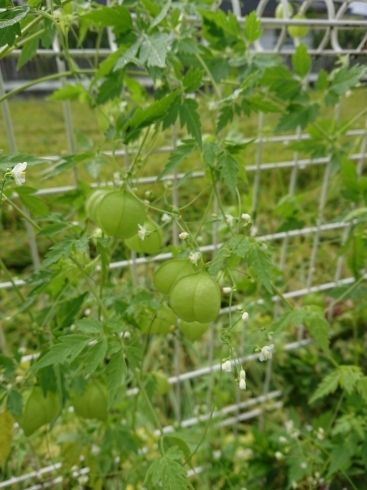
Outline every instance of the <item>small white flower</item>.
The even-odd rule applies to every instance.
[[[291,487],[292,485],[292,489],[294,489],[294,490],[298,488],[298,486],[297,482],[293,481]]]
[[[275,452],[275,458],[279,460],[281,460],[283,458],[283,454],[279,451]]]
[[[213,111],[216,110],[217,106],[217,103],[214,101],[210,101],[208,104],[208,109],[209,111]]]
[[[138,235],[141,240],[144,240],[146,235],[147,231],[144,227],[139,224],[138,225],[139,228]]]
[[[88,483],[89,479],[89,476],[87,475],[83,475],[78,478],[78,481],[80,485],[84,485],[84,484]]]
[[[232,292],[232,288],[230,287],[223,287],[222,290],[224,294],[230,294]]]
[[[225,216],[227,224],[231,227],[232,227],[234,223],[234,219],[235,220],[233,216],[229,214],[226,214]]]
[[[114,173],[113,174],[113,179],[115,186],[119,187],[120,186],[122,185],[123,181],[121,180],[121,176],[120,172],[116,172]]]
[[[242,378],[239,381],[239,388],[242,390],[246,390],[246,380]]]
[[[162,216],[161,221],[164,223],[170,223],[172,221],[172,217],[166,213],[165,212]]]
[[[195,265],[197,265],[197,263],[201,256],[201,253],[199,252],[190,252],[189,256],[189,260]]]
[[[185,232],[181,232],[179,235],[179,238],[182,240],[186,240],[188,238],[189,234],[190,233]]]
[[[221,368],[222,366],[222,370],[226,372],[231,372],[231,362],[232,361],[228,360],[224,362],[223,361]]]
[[[97,455],[100,453],[101,449],[100,447],[94,444],[92,444],[91,450],[92,454]]]
[[[274,344],[269,345],[271,346],[265,346],[261,348],[261,352],[259,358],[260,361],[264,361],[272,358],[272,351],[274,348]]]
[[[279,438],[279,442],[282,444],[284,444],[288,442],[286,438],[284,436],[280,436]]]
[[[246,322],[248,320],[249,316],[248,312],[245,311],[242,315],[242,320]]]
[[[245,213],[244,212],[241,216],[242,220],[246,222],[244,223],[248,223],[251,222],[251,216],[249,214]]]
[[[246,374],[245,370],[241,368],[240,373],[239,375],[240,379],[246,379]]]
[[[300,465],[302,469],[306,469],[307,467],[307,462],[302,462]]]
[[[220,450],[216,450],[214,451],[213,452],[213,458],[216,460],[220,459],[221,455],[222,455],[222,451]]]
[[[21,185],[26,182],[25,181],[25,171],[27,166],[27,162],[23,162],[25,163],[19,163],[11,170],[11,174],[13,175],[16,185],[20,186]]]

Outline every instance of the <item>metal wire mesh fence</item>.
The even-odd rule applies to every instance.
[[[267,128],[267,115],[260,113],[258,117],[258,129],[254,141],[256,147],[255,160],[245,166],[252,188],[252,199],[250,212],[254,222],[254,229],[259,231],[255,239],[270,241],[274,246],[278,266],[284,277],[284,282],[290,286],[284,298],[299,298],[311,292],[331,290],[337,286],[352,284],[355,279],[347,275],[342,256],[338,258],[335,269],[324,265],[328,258],[321,247],[325,240],[343,245],[347,239],[351,224],[335,219],[329,197],[332,166],[331,160],[328,156],[317,158],[301,159],[297,152],[293,152],[293,158],[286,161],[263,161],[264,149],[269,145],[276,156],[277,149],[291,142],[306,140],[310,136],[298,129],[295,134],[272,135]],[[260,0],[255,8],[265,33],[252,46],[252,51],[264,55],[277,54],[289,59],[300,41],[287,37],[287,25],[310,26],[310,32],[305,41],[314,60],[313,73],[320,67],[320,60],[348,55],[359,61],[366,55],[367,39],[367,18],[352,16],[353,1],[342,2],[324,1],[322,12],[314,18],[290,20],[287,3],[283,0],[285,19],[266,17],[268,0]],[[210,332],[207,350],[207,364],[203,367],[186,371],[182,368],[180,343],[175,339],[174,352],[174,374],[169,379],[169,383],[175,386],[174,401],[176,422],[183,428],[213,419],[219,419],[222,426],[236,426],[239,422],[260,416],[260,425],[264,411],[281,407],[282,391],[271,390],[272,362],[268,363],[262,394],[243,402],[237,397],[236,402],[218,410],[186,419],[182,411],[182,397],[187,396],[185,385],[186,381],[212,375],[220,371],[221,363],[214,355],[216,339],[214,325]],[[266,215],[265,202],[261,198],[271,180],[277,178],[286,183],[286,193],[293,197],[301,184],[306,189],[311,173],[316,171],[319,181],[317,192],[318,209],[316,222],[302,228],[289,231],[277,231],[276,223],[257,221],[256,217]],[[0,483],[0,488],[6,488],[18,484],[27,484],[28,490],[56,486],[62,482],[62,477],[51,478],[61,467],[61,462],[28,474],[15,477]],[[138,257],[133,252],[130,259],[110,263],[109,268],[113,270],[130,268],[134,281],[138,282],[145,268],[171,257],[172,253],[163,253],[151,258]],[[346,137],[358,145],[358,149],[349,157],[357,164],[358,176],[362,175],[367,152],[367,127],[349,130]],[[14,132],[9,104],[6,99],[1,104],[11,153],[17,153],[17,136]],[[69,102],[63,102],[63,108],[68,150],[72,153],[76,153],[71,106]],[[59,74],[66,72],[66,65],[60,54],[60,47],[56,37],[52,49],[42,49],[37,51],[38,58],[54,58]],[[300,247],[309,249],[308,265],[296,275],[294,267],[289,265],[290,258],[296,256]],[[177,207],[181,204],[178,184],[186,174],[177,172],[167,176],[162,181],[172,181],[172,204]],[[37,241],[31,226],[25,223],[34,267],[38,267],[40,263]],[[310,344],[310,339],[304,337],[304,331],[301,327],[293,340],[285,345],[285,352]],[[77,188],[78,176],[74,170],[75,185],[42,189],[37,193],[42,196],[69,192]],[[213,223],[211,243],[200,248],[202,252],[213,253],[220,247],[218,225]],[[87,59],[95,55],[95,49],[70,49],[70,54],[77,59]],[[9,75],[5,83],[0,73],[0,96],[4,95],[7,89],[19,91],[20,86],[9,83]],[[109,48],[99,49],[99,56],[106,56],[116,49],[112,32],[108,31]],[[155,152],[168,153],[178,145],[178,134],[175,130],[172,135],[172,145],[159,148]],[[231,5],[233,12],[242,24],[244,20],[239,0],[232,0]],[[306,14],[321,3],[307,0],[300,5],[300,12]],[[136,185],[154,184],[157,176],[151,175],[137,180]],[[130,157],[126,148],[113,152],[124,159],[127,165]],[[178,228],[173,226],[172,244],[178,244]],[[249,361],[259,358],[259,353],[243,357],[240,361]],[[14,287],[10,281],[0,283],[0,290]],[[207,398],[209,408],[211,404],[212,386],[209,382]],[[15,279],[14,283],[20,287],[27,287],[26,281]],[[191,178],[204,179],[204,173],[194,172]],[[127,391],[128,396],[136,396],[137,388]],[[35,83],[29,82],[26,89],[39,88]],[[17,58],[20,54],[20,50],[14,50],[10,56]],[[59,155],[46,155],[47,160],[56,160]],[[214,201],[213,213],[218,213],[218,203]],[[163,430],[168,433],[174,428],[167,425]],[[55,87],[47,84],[41,88],[49,90]],[[220,314],[228,314],[229,308],[223,308]],[[198,20],[193,17],[189,19],[194,25]],[[275,295],[272,300],[276,303],[280,300]],[[311,72],[309,83],[313,82],[314,77]],[[80,474],[89,471],[81,468]],[[336,118],[340,108],[336,107]],[[8,67],[2,65],[3,72]],[[61,83],[69,79],[65,77]]]

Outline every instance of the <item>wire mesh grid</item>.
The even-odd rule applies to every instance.
[[[260,112],[258,120],[258,133],[254,142],[257,146],[254,163],[246,166],[247,173],[252,176],[252,202],[251,213],[254,218],[254,228],[261,230],[256,239],[271,241],[277,244],[279,269],[285,272],[290,255],[297,252],[297,240],[304,239],[310,240],[310,260],[303,280],[290,282],[290,289],[284,294],[285,298],[299,298],[310,292],[327,291],[337,286],[353,284],[355,278],[344,275],[344,256],[339,257],[335,270],[330,270],[329,280],[319,282],[316,272],[322,239],[329,234],[343,246],[347,238],[351,227],[350,223],[326,220],[331,167],[330,158],[301,159],[296,151],[290,161],[263,162],[263,145],[285,145],[292,141],[299,141],[310,137],[298,130],[292,135],[270,136],[265,134],[266,115]],[[276,53],[287,57],[293,53],[299,42],[296,38],[291,46],[287,37],[287,25],[306,25],[322,33],[317,47],[309,47],[309,53],[315,57],[327,57],[344,55],[365,56],[367,19],[351,19],[347,14],[351,1],[335,3],[330,0],[323,0],[327,11],[322,19],[290,20],[286,0],[281,0],[284,7],[285,19],[276,19],[263,16],[268,0],[260,0],[257,7],[257,13],[261,20],[265,35],[252,46],[252,50],[261,54]],[[222,363],[214,357],[215,330],[213,325],[209,332],[207,351],[207,366],[189,371],[182,371],[180,342],[176,339],[174,346],[174,375],[169,378],[169,383],[175,385],[173,406],[177,423],[183,428],[213,419],[220,419],[221,426],[232,426],[236,431],[239,422],[258,417],[260,428],[264,422],[264,410],[276,409],[282,406],[280,389],[271,391],[272,362],[268,362],[262,394],[242,402],[237,389],[235,403],[213,412],[209,411],[196,417],[184,418],[181,409],[185,382],[220,372]],[[263,189],[262,179],[273,172],[286,172],[282,179],[288,178],[288,196],[294,196],[303,173],[312,168],[322,169],[317,221],[314,225],[291,231],[276,232],[255,221],[262,204],[259,198]],[[31,473],[12,478],[0,483],[0,489],[24,482],[39,481],[36,485],[27,486],[28,490],[56,486],[62,483],[62,476],[43,481],[61,469],[61,462]],[[110,263],[110,270],[130,268],[133,280],[137,284],[141,266],[165,260],[171,257],[171,253],[163,253],[151,258],[137,256],[133,251],[130,259]],[[357,162],[358,176],[362,175],[367,152],[367,120],[364,128],[350,130],[347,134],[353,140],[359,137],[360,147],[350,158]],[[16,153],[17,147],[8,100],[3,100],[2,109],[10,150]],[[63,107],[68,149],[72,154],[76,151],[70,103],[64,102]],[[38,50],[37,54],[42,57],[56,56],[58,73],[63,74],[66,70],[65,62],[58,56],[60,48],[56,37],[51,50]],[[343,46],[339,38],[339,32],[352,29],[360,31],[361,35],[355,46]],[[176,172],[163,180],[172,180],[172,204],[179,208],[179,192],[177,184],[186,175]],[[25,224],[35,269],[40,265],[36,238],[31,227]],[[220,247],[218,223],[214,222],[212,230],[212,243],[201,247],[201,251],[213,254]],[[311,341],[305,337],[302,326],[296,334],[297,339],[284,345],[285,352],[308,345]],[[74,186],[55,187],[41,190],[38,195],[50,195],[72,191],[78,184],[78,174],[74,171]],[[109,49],[99,49],[99,56],[106,56],[116,49],[113,33],[108,30]],[[172,133],[172,146],[159,148],[156,152],[168,153],[178,145],[178,134],[176,130]],[[96,51],[76,49],[69,52],[76,58],[93,56]],[[239,0],[232,0],[232,10],[242,23],[244,19]],[[136,185],[155,183],[156,175],[137,179]],[[313,0],[305,0],[299,10],[304,14],[312,8]],[[248,362],[258,358],[258,354],[243,355],[243,351],[238,362]],[[128,166],[129,154],[126,147],[113,153],[122,156]],[[207,384],[207,406],[212,407],[212,383]],[[172,244],[178,244],[178,228],[174,226],[172,232]],[[6,85],[0,72],[0,97],[6,92]],[[271,49],[266,45],[268,33],[276,38]],[[222,308],[220,314],[225,315],[236,309],[235,305],[230,308]],[[12,282],[0,282],[0,289],[12,288]],[[26,281],[14,279],[14,283],[20,287],[27,286]],[[190,476],[205,470],[205,468],[190,469]],[[196,171],[191,178],[203,179],[204,174]],[[128,397],[136,395],[139,389],[132,389],[127,392]],[[218,214],[218,203],[215,198],[213,213]],[[165,426],[164,432],[174,431],[174,426]],[[17,57],[21,52],[15,49],[10,55]],[[246,333],[244,328],[241,340],[244,345]],[[58,155],[45,157],[50,160],[56,160]],[[37,355],[23,357],[26,361]],[[279,310],[276,306],[274,315],[278,316]],[[279,298],[275,296],[273,300],[277,305]],[[80,475],[89,470],[81,468]],[[61,78],[61,83],[65,83],[66,78]],[[198,19],[192,18],[194,24]],[[104,185],[112,185],[111,181]]]

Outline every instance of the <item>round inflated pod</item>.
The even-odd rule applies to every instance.
[[[210,323],[200,323],[196,321],[192,322],[187,322],[182,320],[180,324],[180,328],[182,332],[182,333],[188,340],[192,341],[192,342],[197,340],[203,336],[205,332],[209,329],[210,325]]]
[[[55,392],[48,391],[45,397],[41,387],[35,386],[31,392],[24,406],[23,414],[19,420],[19,424],[27,437],[31,435],[38,429],[44,425],[51,423],[56,418],[60,411],[61,407],[58,394]]]
[[[107,193],[111,192],[111,189],[107,189],[103,188],[105,189],[100,189],[96,190],[89,195],[86,201],[85,205],[85,209],[87,217],[91,219],[91,220],[95,222],[96,220],[96,216],[95,214],[96,208],[101,200]]]
[[[183,259],[173,259],[165,262],[161,264],[155,272],[153,280],[155,286],[158,291],[166,295],[169,293],[173,285],[181,278],[187,275],[194,273],[195,271],[194,267],[190,261]]]
[[[163,234],[161,230],[157,224],[153,220],[149,219],[144,222],[143,227],[150,233],[146,235],[144,239],[141,239],[139,235],[137,234],[130,238],[125,240],[125,243],[128,248],[136,252],[141,253],[152,255],[156,255],[161,251],[163,242]]]
[[[170,292],[170,305],[175,314],[184,321],[191,322],[207,323],[216,319],[219,313],[221,302],[220,290],[216,281],[205,271],[201,271],[181,278],[175,283]]]
[[[285,10],[282,2],[280,1],[275,11],[275,16],[277,19],[281,19],[285,18]],[[294,10],[292,6],[289,2],[287,2],[288,12],[288,16],[291,17],[293,16]]]
[[[154,371],[152,375],[154,379],[154,394],[158,396],[167,394],[170,390],[171,389],[171,385],[169,384],[167,376],[162,372],[158,371]]]
[[[309,32],[309,28],[308,26],[296,25],[289,25],[287,31],[288,29],[288,34],[293,38],[297,38],[304,37]],[[307,18],[303,15],[301,14],[297,14],[292,17],[292,19],[300,20],[304,20]]]
[[[103,232],[108,235],[123,239],[130,238],[137,234],[139,229],[138,224],[143,225],[146,219],[145,208],[143,204],[134,196],[130,193],[124,190],[110,192],[103,196],[96,206],[95,214],[96,220]]]
[[[165,334],[169,333],[172,327],[176,325],[176,317],[171,308],[167,305],[163,304],[157,312],[149,311],[143,312],[139,319],[139,324],[142,331],[146,333],[157,334]]]
[[[72,399],[75,412],[79,417],[86,419],[97,419],[103,421],[105,421],[107,417],[108,397],[108,392],[106,387],[102,382],[94,380],[86,386],[84,392],[80,395],[74,393]]]

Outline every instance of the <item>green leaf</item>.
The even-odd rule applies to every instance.
[[[43,216],[48,214],[49,210],[47,206],[42,199],[38,197],[33,195],[37,190],[30,187],[22,186],[17,189],[17,193],[23,205],[33,214],[37,216]]]
[[[356,66],[350,67],[346,66],[340,69],[335,75],[332,81],[330,88],[331,91],[338,95],[341,95],[345,93],[359,82],[360,78],[365,74],[367,70],[367,66],[354,65]]]
[[[366,376],[361,378],[357,381],[356,388],[358,392],[361,396],[366,404],[367,404],[367,378]]]
[[[320,384],[318,386],[315,392],[311,397],[309,401],[310,404],[314,403],[317,400],[331,393],[335,392],[338,386],[339,382],[339,374],[337,370],[335,370],[324,377]]]
[[[234,117],[234,110],[233,105],[226,105],[221,108],[220,111],[216,130],[216,134],[217,134],[228,125],[228,123],[232,122]]]
[[[287,312],[278,317],[276,321],[272,325],[272,331],[276,332],[286,328],[291,325],[298,326],[305,322],[305,321],[310,315],[309,309],[303,308],[297,308]]]
[[[330,458],[331,458],[330,464],[326,478],[328,479],[335,473],[341,470],[345,467],[350,464],[351,460],[351,454],[349,449],[345,444],[334,448],[331,452]]]
[[[249,265],[252,266],[256,275],[265,288],[269,293],[273,292],[271,284],[272,268],[272,263],[269,256],[268,252],[261,249],[261,243],[256,243],[252,248],[249,253],[248,258]]]
[[[260,95],[254,95],[243,100],[243,103],[248,104],[251,109],[256,112],[273,113],[282,113],[283,109],[278,106],[271,101],[266,98],[266,96]]]
[[[7,396],[7,410],[9,410],[14,417],[20,417],[22,414],[22,409],[23,405],[22,398],[21,394],[17,391],[13,389],[10,389]]]
[[[13,436],[13,432],[14,420],[9,410],[4,412],[0,412],[0,467],[3,473],[5,473],[5,469],[6,463],[10,453],[12,444]]]
[[[104,361],[106,355],[108,344],[106,338],[103,338],[90,348],[84,361],[85,363],[85,374],[87,375],[93,373],[97,369],[98,365]]]
[[[186,74],[183,80],[183,84],[184,90],[187,93],[193,92],[197,90],[201,87],[202,83],[202,79],[204,74],[202,70],[196,69],[191,66],[187,73]]]
[[[302,78],[304,78],[308,73],[310,69],[311,65],[311,58],[309,54],[305,45],[301,43],[296,49],[294,54],[292,56],[292,60],[294,72]]]
[[[82,18],[87,19],[102,27],[113,27],[114,32],[119,33],[119,34],[129,32],[132,28],[132,21],[130,13],[126,7],[122,5],[114,4],[114,7],[107,7],[103,6],[92,10],[83,16]]]
[[[323,312],[321,312],[318,314],[315,312],[312,318],[306,321],[306,325],[309,332],[312,337],[317,345],[319,347],[328,355],[330,355],[329,342],[329,338],[330,324],[325,320]]]
[[[50,162],[45,159],[32,156],[34,155],[15,153],[10,154],[0,155],[0,169],[5,170],[9,167],[11,167],[16,164],[22,162],[27,162],[28,166],[29,167],[40,164],[46,164]]]
[[[66,238],[66,239],[58,243],[56,243],[46,255],[45,259],[42,264],[42,268],[46,268],[53,264],[57,262],[62,258],[68,258],[72,251],[74,240],[70,238]]]
[[[149,27],[149,29],[151,29],[156,26],[160,24],[161,22],[166,16],[171,6],[171,0],[165,0],[165,2],[160,10],[160,13],[154,18]]]
[[[154,102],[148,107],[146,109],[138,108],[130,120],[125,123],[123,130],[126,134],[124,141],[126,144],[139,133],[141,129],[161,120],[166,114],[169,108],[178,96],[179,92],[175,91],[167,96]]]
[[[306,129],[307,125],[316,120],[318,116],[320,108],[319,104],[315,103],[309,106],[297,105],[292,105],[288,107],[288,113],[283,115],[280,120],[276,128],[276,131],[287,131],[296,129],[298,126],[302,129]]]
[[[213,259],[208,270],[209,274],[215,276],[224,268],[226,261],[230,256],[230,254],[227,243],[225,243],[216,251]]]
[[[7,378],[11,378],[15,373],[17,367],[13,359],[2,354],[0,354],[0,366],[3,372],[3,376]]]
[[[25,18],[29,11],[31,7],[25,6],[23,7],[17,7],[10,9],[8,9],[0,13],[0,30],[10,26],[13,26],[18,23],[24,18]]]
[[[67,335],[69,336],[60,337],[60,343],[53,346],[51,348],[45,355],[41,357],[31,366],[30,370],[40,369],[51,365],[58,364],[65,361],[68,357],[71,363],[82,351],[86,345],[90,342],[90,338],[85,336],[77,335]]]
[[[344,389],[349,395],[353,392],[357,383],[357,391],[358,389],[358,382],[360,382],[363,376],[361,369],[357,366],[351,365],[342,365],[338,367],[339,377],[339,383],[342,389]]]
[[[315,88],[318,90],[323,91],[327,89],[329,84],[328,79],[328,74],[325,70],[321,69],[316,83],[315,84]]]
[[[60,330],[66,327],[70,327],[73,323],[81,308],[84,302],[84,301],[88,294],[86,291],[85,293],[64,302],[59,305],[59,310],[57,316],[57,325]]]
[[[123,355],[123,351],[120,349],[111,359],[107,366],[106,370],[106,374],[108,390],[108,407],[110,408],[115,398],[116,394],[124,379],[126,375],[126,371],[127,369],[125,360]]]
[[[200,117],[197,111],[198,104],[195,100],[191,99],[186,99],[181,106],[179,110],[181,127],[186,125],[188,133],[196,140],[200,148],[202,148],[202,141],[201,124]]]
[[[84,162],[90,159],[95,157],[95,153],[83,153],[75,155],[69,155],[60,159],[61,163],[57,164],[53,170],[45,176],[42,180],[44,180],[56,176],[80,163]]]
[[[39,37],[32,39],[25,43],[23,47],[20,55],[18,61],[16,69],[18,70],[28,62],[36,53],[38,47],[39,41]]]
[[[169,34],[163,33],[155,33],[150,36],[144,36],[140,47],[139,60],[142,64],[146,64],[147,67],[157,67],[164,68],[166,65],[166,58],[169,46],[170,46],[169,38],[170,38]]]
[[[212,142],[204,142],[203,145],[203,158],[204,162],[214,168],[215,166],[216,160],[218,155],[220,151],[218,146],[216,143]]]
[[[17,36],[21,36],[21,31],[19,22],[15,24],[5,28],[0,29],[0,47],[2,47],[6,45],[10,46],[14,46],[15,40]]]
[[[244,33],[248,42],[251,43],[255,41],[260,38],[262,34],[261,23],[260,19],[258,19],[258,18],[255,11],[252,11],[245,19]]]
[[[178,167],[181,162],[186,158],[190,157],[193,152],[197,147],[197,143],[192,140],[187,140],[189,141],[184,141],[182,145],[178,146],[170,155],[168,161],[163,170],[157,177],[157,181],[161,181],[163,177],[169,174]]]
[[[62,231],[64,231],[72,227],[72,223],[64,222],[66,223],[56,223],[46,226],[39,232],[38,232],[37,236],[52,236]]]
[[[123,82],[124,72],[121,70],[109,74],[100,86],[99,86],[97,95],[96,100],[97,105],[104,104],[110,100],[121,97]]]
[[[85,93],[85,89],[82,84],[78,83],[74,84],[66,84],[62,87],[51,94],[47,99],[55,101],[76,100],[80,97],[81,94]]]
[[[218,167],[220,170],[220,175],[222,179],[232,194],[235,195],[237,187],[238,181],[239,166],[237,160],[226,150],[221,153],[218,159]]]
[[[142,42],[142,38],[139,38],[133,45],[128,48],[118,60],[115,65],[114,70],[115,71],[124,68],[127,64],[131,62],[135,63],[135,64],[139,62],[137,58],[136,57]]]
[[[84,333],[90,334],[94,334],[103,335],[104,332],[103,327],[100,321],[95,318],[86,318],[82,319],[75,322],[75,325],[76,329]]]
[[[183,38],[178,41],[177,46],[178,51],[183,54],[194,55],[200,53],[199,45],[198,44],[196,40],[192,38]]]
[[[166,490],[187,490],[193,487],[187,479],[186,472],[182,465],[176,461],[183,457],[183,453],[175,446],[171,446],[161,458],[155,460],[150,466],[145,476],[144,484],[151,482],[150,488],[159,485]]]

